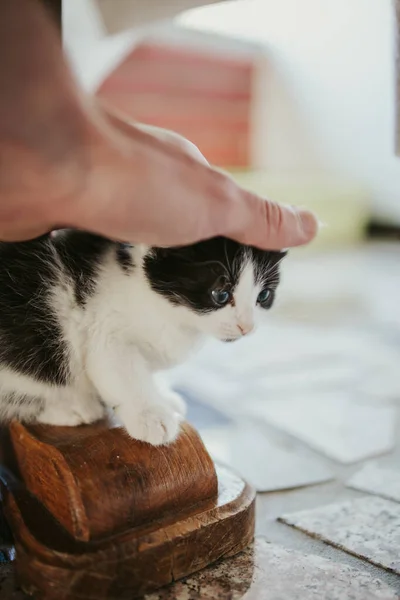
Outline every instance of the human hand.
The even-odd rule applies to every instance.
[[[277,249],[304,244],[312,240],[317,231],[317,221],[309,211],[286,208],[241,189],[230,177],[210,167],[191,144],[176,137],[155,136],[115,115],[110,115],[79,90],[62,53],[59,37],[41,3],[29,0],[0,3],[0,52],[4,59],[0,63],[0,73],[4,86],[0,99],[0,240],[13,241],[31,239],[56,228],[71,227],[83,229],[122,241],[162,246],[187,244],[218,235],[231,237],[241,242],[269,249]]]
[[[268,249],[278,249],[308,243],[315,235],[318,228],[315,216],[308,211],[281,206],[242,189],[227,175],[210,167],[198,149],[187,140],[169,131],[131,123],[114,113],[106,113],[107,122],[92,129],[92,141],[90,145],[91,167],[87,185],[82,195],[78,195],[67,204],[68,212],[63,219],[64,224],[89,230],[116,239],[159,246],[182,245],[219,235],[231,237],[240,242]]]

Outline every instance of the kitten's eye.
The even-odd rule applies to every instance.
[[[224,290],[213,290],[211,293],[213,299],[216,304],[222,306],[226,304],[230,299],[230,294],[228,291]]]
[[[272,297],[272,293],[270,289],[266,288],[259,293],[257,300],[257,303],[264,307],[267,307],[269,302],[270,301]]]

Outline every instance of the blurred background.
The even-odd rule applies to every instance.
[[[167,376],[189,401],[189,418],[199,428],[214,457],[237,468],[261,492],[281,491],[279,507],[317,505],[321,497],[347,497],[353,493],[345,487],[346,478],[372,457],[383,456],[383,465],[397,461],[400,346],[400,159],[396,154],[396,67],[397,47],[395,5],[391,0],[243,0],[203,3],[199,0],[160,1],[146,0],[69,0],[64,3],[64,43],[77,77],[86,88],[136,120],[178,131],[196,144],[211,163],[228,170],[244,187],[281,202],[312,208],[325,225],[316,241],[307,248],[291,250],[283,266],[283,282],[267,326],[236,345],[210,343],[201,353]],[[324,482],[304,493],[298,489]],[[270,497],[267,510],[277,510]]]

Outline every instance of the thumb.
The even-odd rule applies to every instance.
[[[241,190],[238,197],[231,196],[232,200],[226,208],[221,234],[232,238],[242,243],[265,249],[275,250],[307,244],[312,241],[318,232],[319,224],[315,215],[310,211],[282,205],[262,198],[252,193]]]

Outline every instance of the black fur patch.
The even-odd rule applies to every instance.
[[[170,302],[187,306],[200,313],[209,312],[219,308],[212,299],[211,292],[215,288],[234,290],[238,282],[243,265],[245,256],[249,256],[255,265],[256,277],[260,284],[270,287],[272,291],[271,300],[272,304],[274,292],[279,282],[279,263],[285,253],[270,251],[262,251],[252,247],[243,245],[223,237],[218,237],[189,246],[164,249],[154,248],[144,261],[144,268],[151,287],[157,292],[167,298]]]
[[[45,236],[31,241],[20,243],[0,243],[0,362],[24,374],[45,382],[60,385],[66,385],[69,377],[68,349],[63,338],[57,315],[53,312],[50,294],[63,276],[70,280],[73,285],[77,304],[84,307],[88,297],[95,292],[96,278],[100,263],[106,252],[117,246],[114,242],[88,233],[70,230],[66,230],[56,233],[55,237]]]
[[[64,266],[66,273],[73,280],[76,300],[79,305],[84,306],[87,298],[94,294],[98,270],[102,259],[111,248],[117,244],[105,238],[85,232],[70,230],[58,233],[53,241],[56,251]]]
[[[40,380],[61,385],[65,384],[68,372],[66,349],[62,339],[60,326],[55,315],[50,308],[50,284],[55,280],[54,257],[51,240],[47,235],[39,239],[22,243],[0,243],[0,359],[2,363],[26,375],[30,375]]]

